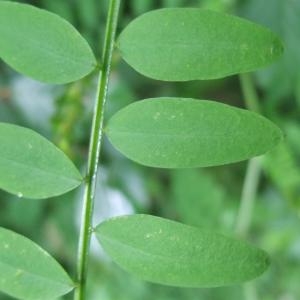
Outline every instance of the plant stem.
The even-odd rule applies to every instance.
[[[244,289],[244,294],[245,298],[243,299],[248,300],[258,300],[257,292],[254,282],[248,282],[243,285]]]
[[[252,81],[251,75],[248,73],[244,73],[246,74],[240,74],[239,77],[241,87],[244,98],[245,104],[248,109],[257,113],[261,113],[260,105],[259,102],[259,98],[256,91]]]
[[[90,247],[90,242],[92,231],[92,220],[94,204],[95,190],[96,183],[100,149],[101,149],[101,144],[103,127],[104,109],[107,93],[111,63],[118,18],[120,4],[120,0],[110,0],[107,21],[105,37],[102,60],[102,68],[100,71],[92,125],[88,158],[87,173],[83,202],[82,217],[78,248],[77,265],[77,275],[76,277],[78,286],[74,295],[74,300],[85,300],[85,295]]]
[[[242,191],[241,200],[237,218],[236,226],[235,230],[237,235],[245,238],[248,233],[251,223],[258,186],[261,173],[261,157],[255,157],[248,161],[246,173]],[[261,111],[258,97],[250,75],[251,74],[241,74],[239,77],[242,91],[246,107],[250,110],[259,113]],[[258,300],[257,295],[256,288],[253,282],[250,282],[243,285],[244,294],[245,300]]]
[[[235,230],[237,235],[244,237],[247,235],[251,222],[255,199],[261,171],[261,157],[257,157],[249,160],[247,167],[244,183],[242,191],[241,200]]]
[[[251,223],[253,209],[261,172],[261,157],[257,157],[249,160],[247,167],[244,183],[242,191],[240,207],[238,213],[236,226],[235,230],[237,235],[246,237]],[[260,112],[260,108],[259,101],[256,91],[251,78],[249,74],[241,74],[239,77],[242,91],[245,103],[247,108],[258,113]]]

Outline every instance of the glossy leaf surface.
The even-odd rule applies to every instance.
[[[38,300],[43,299],[52,300],[71,291],[74,287],[74,285],[69,277],[62,267],[45,251],[29,239],[4,228],[0,228],[0,291],[18,299],[31,300]]]
[[[72,25],[57,15],[41,9],[25,4],[4,1],[0,1],[0,58],[19,72],[40,81],[51,83],[65,83],[77,80],[87,75],[95,68],[96,64],[95,58],[88,44]]]
[[[8,192],[18,195],[19,197],[36,198],[45,198],[59,195],[73,189],[81,184],[82,178],[79,172],[73,164],[62,151],[43,137],[29,129],[18,126],[0,122],[0,188]]]
[[[152,11],[142,15],[130,23],[121,34],[118,42],[118,46],[125,61],[140,73],[151,78],[169,81],[183,81],[201,79],[210,79],[219,78],[238,73],[252,71],[270,64],[280,56],[283,50],[281,42],[276,35],[269,30],[261,26],[240,18],[208,10],[193,8],[171,8]]]
[[[261,116],[252,112],[212,101],[181,98],[157,98],[135,102],[116,113],[109,122],[105,131],[113,145],[121,152],[129,158],[139,163],[152,167],[175,168],[202,167],[220,165],[244,160],[262,154],[271,149],[281,140],[282,136],[281,132],[277,126]]]
[[[256,277],[265,271],[269,264],[268,256],[265,252],[239,240],[232,239],[207,231],[185,225],[172,221],[148,215],[133,215],[113,218],[100,224],[96,229],[96,234],[105,251],[110,255],[115,262],[128,271],[145,280],[162,284],[185,287],[211,287],[239,283]]]

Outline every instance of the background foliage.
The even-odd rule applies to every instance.
[[[120,30],[131,20],[142,13],[154,8],[183,6],[204,7],[217,10],[225,10],[265,25],[278,33],[285,43],[285,53],[278,63],[254,74],[255,84],[259,93],[262,112],[282,128],[286,137],[286,141],[265,157],[249,238],[253,242],[271,254],[273,262],[269,271],[255,281],[255,288],[249,286],[247,294],[250,299],[300,299],[299,275],[300,249],[300,172],[299,168],[300,152],[300,107],[300,54],[298,50],[300,46],[300,0],[274,0],[270,2],[257,0],[156,0],[132,0],[123,2],[120,24]],[[102,165],[96,202],[95,224],[110,216],[135,212],[153,214],[190,224],[232,234],[234,230],[246,165],[246,162],[204,169],[167,170],[142,167],[127,159],[113,149],[105,139],[102,156]],[[32,128],[52,140],[74,160],[79,168],[84,169],[87,152],[96,78],[92,75],[81,82],[64,86],[44,85],[18,75],[0,61],[0,121],[9,122]],[[72,274],[76,253],[81,192],[77,190],[60,197],[42,201],[19,199],[0,190],[0,225],[14,230],[31,238],[55,256]],[[109,100],[106,109],[106,120],[116,111],[135,100],[148,97],[163,96],[189,97],[208,99],[224,99],[224,103],[245,107],[237,75],[218,81],[196,81],[180,83],[167,83],[144,78],[125,64],[116,51],[110,85]],[[94,242],[89,282],[89,299],[118,300],[152,299],[154,294],[158,300],[179,299],[245,299],[242,286],[212,289],[180,289],[145,283],[125,273],[116,266],[103,254],[99,257],[99,246]],[[57,0],[30,1],[35,5],[57,13],[71,22],[87,39],[95,52],[99,53],[101,46],[99,39],[103,34],[108,1],[86,0],[65,1]],[[0,295],[0,299],[7,300],[8,296]]]

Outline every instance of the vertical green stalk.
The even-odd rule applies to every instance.
[[[244,181],[241,198],[241,201],[237,218],[236,226],[235,230],[237,235],[243,237],[247,235],[251,222],[253,209],[260,177],[261,169],[261,157],[256,157],[249,160]]]
[[[82,218],[79,240],[77,262],[77,275],[76,277],[78,286],[75,291],[74,300],[85,300],[85,295],[89,257],[90,247],[90,242],[92,231],[92,220],[94,204],[96,180],[97,180],[97,173],[102,136],[103,127],[104,109],[107,93],[113,49],[120,5],[120,0],[110,0],[105,36],[102,60],[102,67],[99,74],[99,78],[95,105],[93,119],[88,157],[87,174],[83,201]]]
[[[245,178],[243,186],[240,205],[238,213],[235,231],[238,236],[245,237],[248,233],[251,223],[257,191],[260,177],[261,173],[261,157],[257,157],[249,160],[247,167]],[[255,112],[260,113],[260,106],[258,97],[254,86],[250,74],[241,74],[239,77],[242,91],[246,107],[250,110]],[[257,294],[255,284],[251,282],[243,285],[245,300],[257,300]]]
[[[247,167],[244,183],[242,191],[241,200],[240,206],[237,218],[236,228],[236,233],[241,236],[246,236],[248,232],[251,222],[253,209],[261,172],[261,158],[254,158],[249,160]],[[258,97],[254,86],[250,74],[241,74],[239,77],[243,96],[246,106],[250,110],[255,112],[260,113],[260,106]]]
[[[240,74],[239,77],[241,87],[243,96],[244,98],[245,104],[248,109],[257,113],[261,113],[260,105],[258,96],[252,81],[251,75],[248,73],[244,74]]]

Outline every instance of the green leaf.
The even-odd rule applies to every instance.
[[[113,145],[121,152],[129,158],[139,163],[152,167],[173,168],[204,167],[225,164],[244,160],[262,154],[271,149],[281,140],[282,134],[278,127],[263,117],[255,113],[212,101],[183,98],[157,98],[140,101],[132,104],[121,110],[112,117],[105,131]]]
[[[25,4],[4,1],[0,1],[0,57],[7,63],[19,72],[40,81],[51,83],[65,83],[77,80],[89,74],[96,67],[96,61],[91,49],[87,43],[71,24],[57,15],[41,9]]]
[[[56,298],[69,292],[74,288],[74,284],[62,267],[44,250],[30,240],[9,230],[0,227],[0,287],[0,291],[18,299],[31,300],[41,300],[39,299],[51,300]]]
[[[63,152],[43,137],[29,129],[5,123],[0,123],[0,188],[21,197],[36,198],[45,198],[59,195],[71,190],[80,185],[82,181],[82,177],[76,168]]]
[[[104,249],[114,260],[118,264],[128,271],[145,280],[162,284],[185,287],[212,287],[240,283],[255,278],[265,271],[269,264],[269,258],[265,252],[239,240],[231,239],[214,233],[161,218],[147,215],[133,215],[113,218],[100,224],[96,229],[96,235]]]
[[[201,79],[215,79],[238,73],[252,71],[270,64],[282,54],[283,50],[281,42],[277,36],[269,30],[261,26],[237,17],[208,10],[193,8],[169,8],[152,11],[141,16],[129,24],[121,34],[118,42],[118,46],[125,61],[140,73],[151,78],[169,81],[183,81]]]

